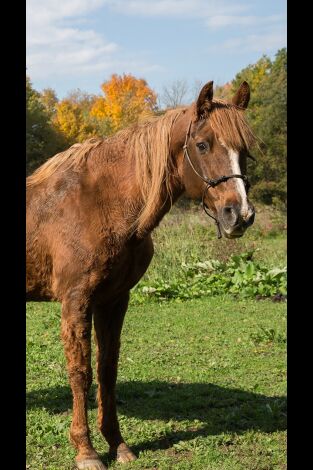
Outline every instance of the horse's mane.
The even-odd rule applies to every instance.
[[[74,167],[80,167],[83,162],[92,157],[93,151],[100,144],[105,142],[118,144],[127,141],[128,152],[134,159],[136,178],[140,189],[143,202],[143,209],[137,221],[138,225],[143,227],[154,211],[155,205],[165,184],[167,194],[171,197],[169,177],[172,172],[170,155],[171,135],[172,126],[178,117],[186,111],[186,106],[166,111],[163,115],[154,117],[143,123],[135,125],[120,131],[113,136],[105,139],[92,138],[80,144],[75,144],[65,151],[58,154],[51,158],[27,178],[27,187],[31,187],[45,180],[59,169],[65,170]],[[235,149],[250,148],[257,140],[245,119],[243,111],[236,106],[215,98],[209,110],[204,111],[203,120],[208,119],[214,132],[224,143],[228,147]]]
[[[171,198],[171,189],[169,177],[173,172],[173,163],[170,157],[171,133],[172,127],[177,118],[185,112],[186,108],[181,107],[167,111],[165,114],[157,117],[152,117],[144,123],[137,126],[137,129],[127,129],[119,134],[122,138],[129,136],[128,144],[130,153],[135,159],[135,167],[136,179],[139,184],[142,198],[144,202],[143,208],[137,220],[138,228],[143,227],[155,210],[156,202],[160,196],[165,183],[166,194]]]
[[[66,150],[57,154],[49,159],[29,176],[26,180],[26,187],[32,187],[39,184],[48,178],[59,169],[65,171],[70,168],[76,168],[80,166],[82,162],[86,160],[92,149],[96,148],[99,144],[103,142],[103,139],[93,137],[87,140],[83,143],[76,143]]]

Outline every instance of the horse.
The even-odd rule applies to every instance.
[[[78,469],[106,470],[91,442],[87,416],[87,397],[92,381],[91,356],[91,333],[93,320],[95,334],[98,390],[97,395],[99,429],[109,445],[109,452],[120,462],[127,462],[137,459],[121,435],[117,415],[115,394],[121,330],[128,305],[130,292],[146,271],[154,253],[151,233],[171,207],[183,193],[194,199],[202,198],[203,208],[216,221],[219,237],[233,238],[241,237],[254,220],[255,210],[247,195],[249,183],[246,174],[246,164],[250,148],[257,141],[244,116],[250,99],[250,89],[247,82],[242,83],[230,102],[213,98],[213,81],[203,86],[196,101],[189,106],[176,108],[120,131],[111,137],[90,139],[52,157],[27,178],[27,238],[26,249],[27,271],[27,301],[61,301],[61,333],[66,359],[68,376],[73,398],[72,422],[70,428],[70,440],[77,450],[75,462]]]

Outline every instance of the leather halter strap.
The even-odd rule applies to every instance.
[[[217,235],[219,239],[222,238],[221,230],[220,228],[220,224],[218,220],[215,216],[210,213],[208,208],[204,201],[205,194],[209,189],[210,187],[214,187],[223,182],[225,182],[232,178],[239,178],[243,180],[246,187],[246,191],[248,191],[250,186],[249,180],[246,175],[237,174],[233,174],[225,176],[225,175],[215,179],[211,179],[199,173],[194,166],[190,158],[187,145],[190,134],[191,127],[192,121],[190,121],[186,135],[185,140],[183,147],[184,155],[196,175],[202,179],[206,184],[202,196],[202,206],[206,214],[214,220],[217,228]]]

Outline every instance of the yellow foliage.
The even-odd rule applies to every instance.
[[[155,108],[156,104],[156,95],[148,86],[144,79],[138,79],[129,74],[125,74],[121,76],[114,74],[109,81],[102,84],[101,88],[105,96],[97,98],[91,110],[91,115],[99,119],[109,120],[112,131],[116,131],[138,121],[142,115],[151,114]]]
[[[82,142],[88,138],[96,135],[96,131],[88,122],[88,115],[85,114],[80,104],[75,102],[70,99],[64,99],[56,105],[56,114],[54,118],[54,124],[65,136],[70,143],[78,142]]]

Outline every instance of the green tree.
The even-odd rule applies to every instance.
[[[26,170],[27,174],[31,173],[48,158],[52,156],[66,146],[66,143],[62,137],[53,127],[50,121],[50,116],[41,100],[41,95],[33,87],[29,77],[26,77]]]
[[[45,88],[40,94],[40,101],[43,105],[50,119],[52,119],[56,112],[56,108],[58,101],[58,100],[57,96],[55,92],[52,88]]]
[[[262,141],[261,147],[262,151],[256,151],[257,164],[249,163],[249,172],[253,184],[252,193],[255,198],[265,203],[270,204],[278,200],[286,202],[286,178],[287,128],[287,51],[284,47],[278,51],[273,62],[264,55],[255,65],[250,65],[237,74],[232,83],[232,92],[234,93],[242,81],[246,80],[251,88],[251,100],[247,112],[247,118],[255,133]]]

